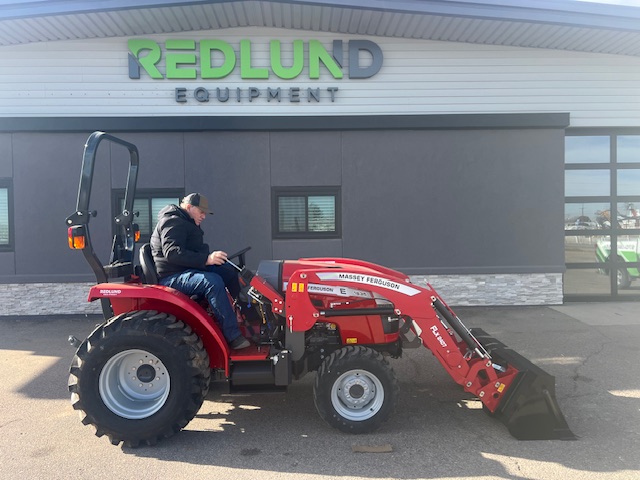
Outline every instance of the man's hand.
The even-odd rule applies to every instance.
[[[227,253],[223,251],[213,251],[207,258],[206,265],[217,265],[217,266],[221,265],[225,263],[227,259]]]

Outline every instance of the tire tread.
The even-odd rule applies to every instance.
[[[79,413],[83,424],[95,426],[97,437],[107,436],[112,444],[117,445],[122,443],[130,447],[136,447],[142,444],[155,445],[159,441],[173,435],[189,423],[197,413],[208,392],[210,380],[209,358],[201,340],[190,327],[172,315],[160,312],[142,310],[115,316],[96,328],[78,348],[71,363],[69,371],[68,389],[71,394],[71,404]],[[185,364],[185,370],[190,376],[189,381],[191,385],[180,408],[180,412],[170,425],[159,425],[143,433],[130,433],[111,427],[108,421],[100,420],[95,413],[95,405],[88,404],[82,394],[82,382],[89,382],[96,373],[85,369],[87,361],[101,344],[124,337],[133,337],[142,335],[160,338],[175,348],[176,354]]]

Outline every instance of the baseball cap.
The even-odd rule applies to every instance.
[[[198,193],[191,193],[183,198],[182,203],[191,205],[199,208],[209,215],[214,213],[209,209],[208,202],[207,198],[203,195]]]

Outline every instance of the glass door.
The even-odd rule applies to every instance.
[[[565,301],[617,299],[640,299],[640,134],[605,133],[599,134],[566,133],[565,142],[565,254],[566,272],[564,278],[564,293]]]

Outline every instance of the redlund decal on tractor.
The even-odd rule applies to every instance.
[[[159,284],[149,245],[141,245],[137,260],[134,254],[138,230],[133,209],[139,160],[136,146],[100,131],[90,135],[85,147],[76,210],[66,219],[70,248],[81,250],[98,280],[89,292],[89,301],[101,300],[105,320],[83,342],[71,338],[77,349],[70,368],[68,384],[73,407],[80,412],[83,423],[95,426],[97,436],[107,435],[113,444],[153,445],[181,430],[194,418],[203,403],[212,381],[220,381],[230,390],[269,388],[281,390],[310,372],[316,372],[313,391],[316,410],[329,425],[348,433],[372,432],[391,416],[398,399],[398,382],[388,359],[400,358],[404,349],[426,346],[460,388],[478,397],[487,413],[503,422],[517,439],[574,439],[555,397],[555,378],[481,329],[468,329],[431,286],[412,285],[407,274],[366,261],[344,258],[322,258],[260,261],[255,273],[245,266],[246,248],[228,257],[230,265],[237,268],[242,288],[236,302],[239,327],[251,345],[239,351],[231,350],[206,302]],[[95,254],[89,233],[90,221],[98,215],[89,205],[97,148],[103,139],[126,147],[130,156],[123,210],[112,221],[118,226],[109,263],[104,266]]]
[[[121,294],[123,292],[119,289],[112,290],[108,289],[101,289],[100,292],[100,294],[107,296],[113,296]]]

